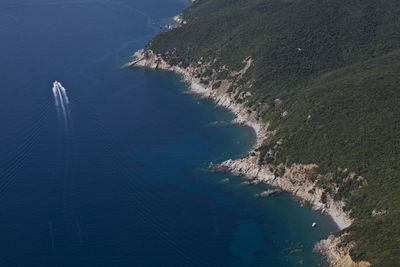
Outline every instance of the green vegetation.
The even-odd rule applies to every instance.
[[[259,163],[318,163],[318,173],[326,174],[318,183],[331,195],[335,186],[340,189],[333,197],[345,200],[356,223],[344,231],[349,233],[345,242],[356,241],[356,245],[350,252],[354,260],[367,260],[375,266],[397,266],[400,262],[400,1],[396,0],[228,0],[199,0],[183,12],[183,17],[188,23],[171,31],[156,36],[146,47],[161,55],[171,64],[190,65],[197,66],[199,61],[211,65],[201,76],[204,83],[208,83],[213,70],[217,70],[216,81],[229,77],[228,71],[243,69],[243,61],[250,56],[254,61],[242,79],[236,82],[236,90],[251,91],[251,96],[247,98],[249,106],[262,103],[269,107],[260,115],[278,131],[270,143],[261,148],[262,157]],[[281,138],[284,143],[277,148],[275,158],[268,157],[266,152]],[[356,175],[349,180],[352,171]],[[213,87],[219,87],[218,81]]]

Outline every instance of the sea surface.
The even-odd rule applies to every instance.
[[[312,253],[313,244],[338,229],[329,217],[301,206],[285,193],[257,199],[254,194],[267,190],[268,186],[242,186],[242,179],[208,169],[209,163],[242,156],[252,147],[255,137],[252,129],[230,124],[232,115],[207,100],[185,93],[186,87],[177,76],[170,73],[140,69],[121,69],[132,53],[143,47],[155,34],[162,31],[161,26],[172,23],[171,18],[189,4],[185,2],[173,0],[0,0],[0,258],[0,266],[316,266],[323,263],[322,256]],[[311,228],[312,222],[317,222],[317,228]],[[61,85],[53,88],[56,79]]]

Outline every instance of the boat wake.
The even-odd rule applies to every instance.
[[[66,129],[68,129],[68,123],[70,115],[69,104],[69,99],[67,95],[66,90],[61,84],[60,82],[56,81],[53,83],[53,87],[52,89],[55,101],[55,104],[57,108],[57,112],[60,118],[62,116]]]

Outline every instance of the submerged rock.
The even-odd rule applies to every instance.
[[[268,197],[276,193],[279,193],[283,191],[280,189],[274,189],[272,190],[268,190],[261,193],[260,194],[261,197]]]
[[[289,253],[289,255],[298,254],[303,252],[303,250],[301,249],[292,249]]]
[[[226,179],[223,179],[219,182],[224,183],[229,183],[230,181],[230,179],[228,178],[224,178]]]

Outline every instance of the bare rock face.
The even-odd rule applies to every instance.
[[[328,239],[318,242],[315,246],[313,251],[316,252],[321,253],[330,266],[335,267],[367,267],[371,265],[369,262],[364,261],[358,262],[354,262],[351,258],[349,254],[349,250],[351,249],[352,245],[344,246],[344,247],[339,245],[341,241],[342,237],[337,237],[330,235]]]

